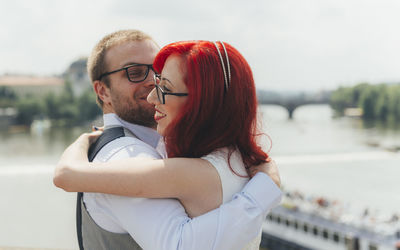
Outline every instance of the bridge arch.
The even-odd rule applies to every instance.
[[[309,102],[299,103],[289,102],[281,103],[283,102],[276,103],[278,102],[273,103],[271,102],[269,103],[261,103],[263,104],[272,105],[276,105],[281,107],[287,110],[288,114],[288,119],[291,120],[293,119],[293,115],[295,110],[300,107],[312,104],[328,104],[325,102]]]

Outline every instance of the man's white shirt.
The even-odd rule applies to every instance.
[[[187,250],[194,249],[243,249],[249,241],[255,238],[258,234],[267,212],[280,202],[282,194],[280,190],[266,174],[260,173],[253,177],[241,192],[235,195],[231,201],[210,212],[192,219],[188,217],[182,205],[175,199],[156,199],[136,198],[96,193],[84,193],[83,199],[90,215],[99,226],[108,231],[116,233],[129,233],[143,249],[156,249],[160,250],[183,249]],[[161,137],[153,129],[129,123],[124,121],[114,114],[104,114],[104,127],[123,126],[137,137],[128,136],[116,139],[102,148],[93,160],[103,162],[134,157],[158,159],[165,157],[165,151],[163,150]]]

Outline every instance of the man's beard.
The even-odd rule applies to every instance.
[[[124,101],[123,98],[114,98],[118,100],[113,100],[115,113],[122,119],[130,123],[141,125],[146,127],[155,128],[156,126],[156,122],[154,119],[154,115],[155,111],[150,104],[145,106],[131,101]]]

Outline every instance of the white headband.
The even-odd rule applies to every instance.
[[[219,42],[222,46],[225,54],[227,65],[228,74],[228,78],[227,79],[227,75],[223,58],[219,49],[216,42],[213,42],[216,48],[221,61],[221,63],[224,75],[225,90],[227,91],[231,81],[231,73],[230,68],[229,59],[226,48],[225,47],[223,42],[219,41]]]

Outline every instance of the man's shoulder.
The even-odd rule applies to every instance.
[[[121,137],[114,140],[108,143],[100,150],[96,156],[94,161],[100,161],[105,162],[111,160],[135,157],[153,158],[156,159],[162,158],[155,148],[135,137],[125,136],[126,137]]]

